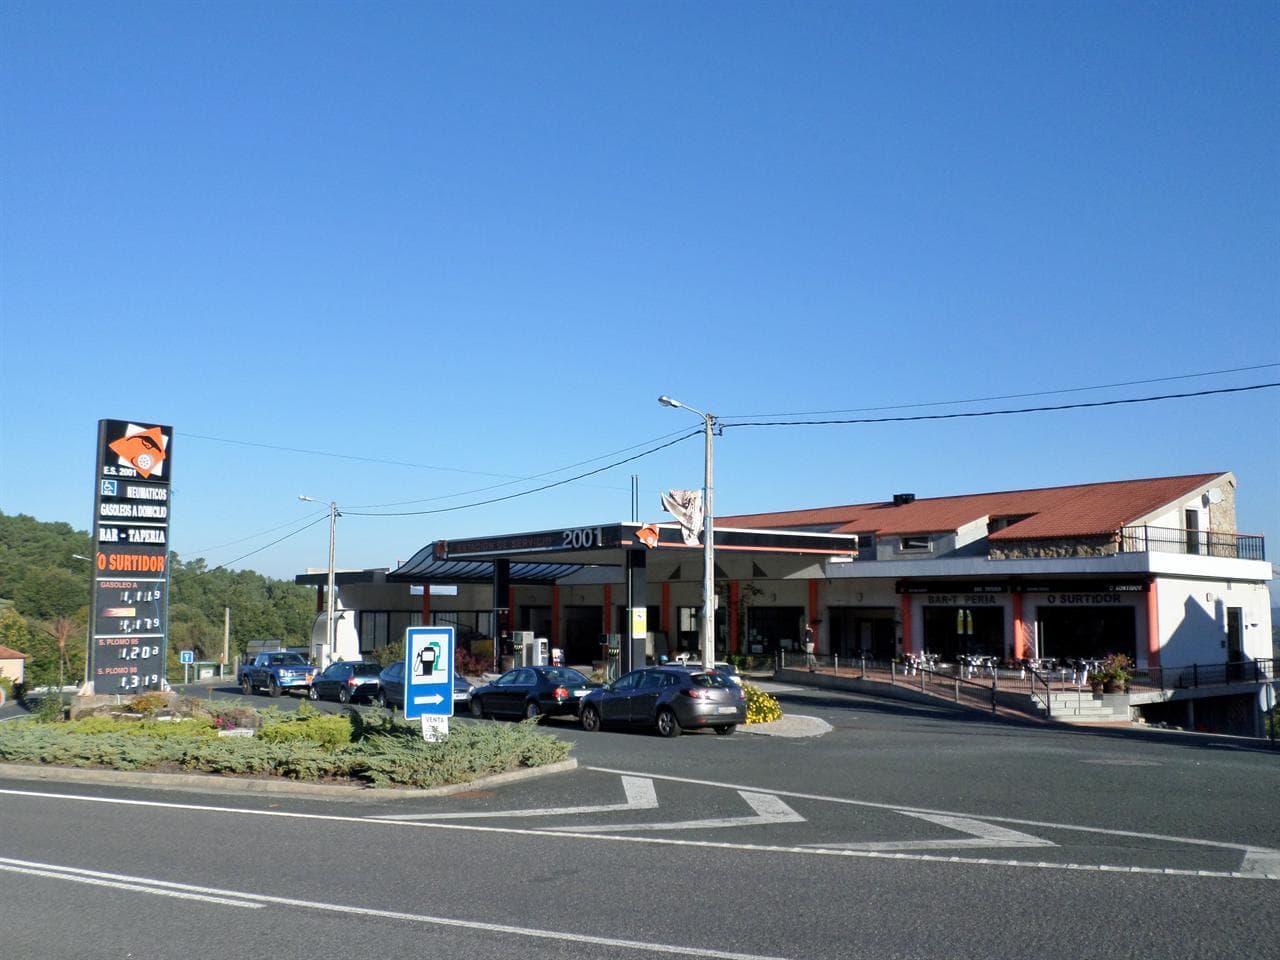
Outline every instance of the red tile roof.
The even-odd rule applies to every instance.
[[[1227,474],[1209,473],[1191,475],[921,499],[899,506],[886,502],[715,518],[717,525],[726,527],[811,529],[819,528],[827,532],[893,535],[953,532],[968,523],[987,517],[1024,517],[989,536],[993,540],[1069,537],[1108,534],[1139,520]]]
[[[3,645],[0,645],[0,660],[24,659],[30,659],[31,655],[14,650]]]

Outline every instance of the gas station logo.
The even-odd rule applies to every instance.
[[[150,479],[153,474],[158,478],[163,476],[168,441],[160,427],[144,428],[129,423],[124,436],[109,443],[107,448],[119,458],[120,464],[131,467],[146,479]]]

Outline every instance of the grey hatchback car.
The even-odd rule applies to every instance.
[[[597,731],[603,726],[618,724],[653,726],[664,738],[677,736],[685,729],[709,727],[723,735],[731,734],[746,718],[746,699],[742,688],[723,673],[668,666],[635,669],[601,688],[591,690],[582,698],[579,713],[582,726],[586,731]]]

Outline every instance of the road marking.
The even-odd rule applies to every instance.
[[[1080,832],[1231,850],[1268,850],[1280,860],[1280,850],[1252,846],[1245,843],[1207,840],[1177,836],[1049,822],[993,815],[979,814],[984,821],[1075,832]],[[951,816],[973,816],[972,814],[878,802],[857,800],[841,797],[784,790],[772,790],[778,796],[895,812]],[[621,774],[643,775],[659,780],[737,790],[762,790],[759,787],[659,774],[645,774],[600,767],[585,767],[590,771]],[[1280,879],[1280,877],[1267,875],[1269,879]]]
[[[966,817],[945,816],[898,811],[907,816],[932,822],[971,836],[945,839],[903,841],[861,842],[805,845],[838,849],[876,851],[925,850],[961,848],[1018,847],[1053,847],[1058,845],[1050,841],[1034,836]]]
[[[160,889],[161,883],[137,878],[106,879],[106,874],[95,875],[77,869],[38,864],[6,858],[0,858],[0,871],[52,878],[93,885],[183,899],[197,900],[217,904],[260,910],[265,904],[219,896],[212,896],[174,889]],[[121,882],[126,879],[131,882]]]
[[[678,945],[646,942],[452,918],[281,897],[102,872],[80,868],[0,858],[0,866],[23,867],[21,871],[60,879],[227,904],[258,908],[269,904],[416,923],[549,940],[565,943],[628,949],[645,952],[709,958],[713,960],[788,960],[781,957]]]
[[[1245,854],[1239,872],[1244,874],[1268,876],[1280,875],[1280,851],[1266,848],[1249,846],[1245,848]]]
[[[535,808],[494,811],[380,815],[371,819],[408,821],[419,820],[467,819],[509,817],[557,816],[628,810],[655,809],[659,806],[652,779],[640,777],[622,776],[622,783],[627,800],[622,803],[550,808]]]
[[[288,811],[252,809],[6,789],[0,789],[0,795],[6,795],[220,814],[241,817],[247,815],[343,824],[406,827],[543,838],[555,837],[719,850],[748,853],[777,853],[822,856],[842,856],[850,858],[1046,869],[1106,873],[1119,873],[1202,878],[1280,881],[1280,874],[1271,874],[1174,868],[1156,868],[1087,864],[978,859],[917,853],[847,850],[829,847],[813,847],[633,836],[605,833],[579,833],[557,830],[381,819]],[[1074,830],[1239,850],[1248,849],[1246,845],[1042,823],[1043,828]],[[831,802],[886,808],[898,812],[906,812],[890,805],[828,797]],[[986,819],[1008,822],[1027,822],[993,817]]]
[[[774,795],[739,791],[744,800],[757,812],[755,816],[703,819],[682,821],[595,825],[572,825],[555,828],[564,831],[578,833],[590,833],[623,831],[632,832],[646,831],[659,832],[695,829],[710,829],[778,823],[804,822],[804,818]]]

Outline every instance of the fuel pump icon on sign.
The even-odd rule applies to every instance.
[[[439,656],[439,650],[436,644],[424,643],[417,653],[415,675],[422,677],[431,677]]]

